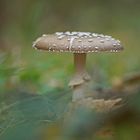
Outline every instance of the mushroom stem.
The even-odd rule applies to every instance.
[[[74,53],[74,60],[75,72],[74,76],[70,82],[69,85],[70,86],[73,88],[73,95],[72,100],[75,101],[85,97],[86,93],[85,93],[87,88],[87,84],[89,83],[87,83],[90,79],[90,77],[86,71],[86,53],[80,53],[82,54],[76,53]]]
[[[83,74],[86,70],[86,54],[84,53],[80,54],[78,53],[74,53],[74,59],[75,73],[78,74]]]

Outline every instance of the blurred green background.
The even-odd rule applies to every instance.
[[[93,79],[95,78],[97,83],[98,81],[101,86],[111,87],[112,81],[119,77],[132,73],[136,73],[140,71],[140,22],[140,0],[10,0],[0,0],[0,94],[5,95],[6,93],[26,93],[39,94],[43,95],[50,92],[51,93],[68,89],[67,85],[74,71],[73,66],[73,55],[70,53],[52,53],[37,51],[32,48],[32,42],[38,37],[45,33],[50,34],[55,32],[76,31],[101,33],[113,36],[115,38],[120,40],[125,48],[123,52],[117,53],[93,53],[88,55],[87,64],[87,68]],[[43,99],[36,102],[39,103],[27,101],[27,106],[21,102],[20,107],[24,109],[29,109],[26,114],[32,115],[40,110],[40,114],[49,116],[48,118],[54,118],[48,115],[52,110],[50,109],[48,114],[42,108],[46,109],[44,106],[48,107],[49,101],[47,102]],[[29,128],[23,124],[22,132],[29,129],[35,126],[30,125]],[[16,117],[20,120],[24,116],[15,114]],[[5,99],[1,98],[0,104],[2,105]],[[11,129],[10,132],[9,138],[14,134]],[[124,135],[124,139],[129,139],[129,135]],[[18,133],[19,128],[17,127],[14,132]],[[10,122],[6,117],[6,125]],[[68,100],[62,98],[63,102]],[[11,123],[11,115],[9,119]],[[2,127],[0,124],[0,132]],[[52,129],[52,133],[56,129]],[[57,112],[62,112],[61,109]],[[130,134],[129,133],[125,131],[126,134]],[[8,94],[7,98],[10,98]],[[9,95],[13,97],[13,94]],[[0,119],[3,119],[2,115]],[[12,124],[15,124],[14,120]],[[32,107],[34,107],[32,111]]]
[[[91,74],[97,67],[105,76],[106,85],[110,85],[111,81],[114,77],[120,77],[128,73],[139,71],[140,67],[139,62],[140,60],[139,49],[140,39],[139,40],[140,32],[140,0],[109,0],[105,1],[101,0],[34,0],[0,0],[0,45],[0,92],[10,91],[16,89],[42,94],[55,88],[63,88],[67,86],[68,81],[72,75],[73,71],[73,56],[69,53],[51,53],[36,51],[32,48],[32,42],[44,33],[49,34],[60,31],[83,31],[101,33],[111,35],[116,39],[120,39],[125,49],[123,52],[115,54],[107,53],[96,53],[88,55],[87,67]]]

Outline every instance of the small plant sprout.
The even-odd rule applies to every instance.
[[[86,57],[87,53],[102,52],[117,52],[123,50],[123,48],[119,40],[116,40],[110,36],[105,35],[101,34],[92,33],[88,32],[56,32],[55,34],[47,35],[43,35],[39,38],[33,43],[33,47],[36,49],[49,51],[50,52],[72,52],[74,55],[74,59],[75,73],[72,79],[70,80],[69,85],[69,86],[73,88],[73,95],[72,100],[75,101],[79,99],[84,98],[85,96],[86,91],[85,90],[87,85],[91,78],[90,77],[86,70]]]

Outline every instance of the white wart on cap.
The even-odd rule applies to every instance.
[[[105,35],[101,34],[86,32],[56,32],[55,34],[45,35],[43,35],[39,38],[33,43],[33,47],[36,49],[44,50],[48,51],[59,52],[64,52],[81,53],[100,52],[105,52],[103,51],[110,52],[115,52],[123,50],[123,48],[120,42],[120,41],[115,39],[110,36]]]

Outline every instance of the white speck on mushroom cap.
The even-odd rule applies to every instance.
[[[47,35],[45,34],[41,35],[44,37]]]
[[[39,38],[33,43],[33,47],[39,49],[57,52],[66,52],[81,53],[98,52],[108,51],[109,52],[114,52],[121,51],[123,48],[120,41],[118,40],[116,40],[110,36],[101,34],[86,32],[72,32],[66,31],[68,32],[57,32],[54,34],[50,35],[46,35],[46,34]]]

